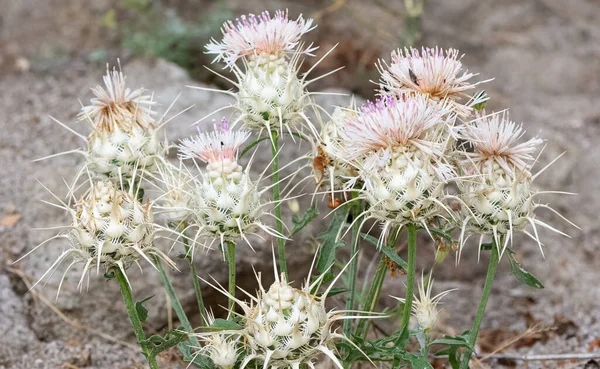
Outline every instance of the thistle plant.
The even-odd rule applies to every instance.
[[[235,75],[234,91],[220,91],[236,97],[232,106],[214,107],[214,114],[228,108],[234,110],[227,120],[213,121],[214,129],[174,143],[158,139],[167,120],[155,117],[153,96],[142,89],[129,90],[122,71],[107,71],[103,86],[91,89],[95,96],[77,117],[89,123],[92,132],[87,137],[56,121],[86,142],[86,147],[69,151],[83,154],[84,160],[65,199],[53,195],[58,207],[68,212],[71,222],[61,232],[33,249],[63,238],[68,247],[39,279],[48,279],[61,268],[60,290],[66,273],[79,264],[84,269],[78,287],[94,270],[119,284],[135,336],[151,368],[158,369],[157,354],[176,346],[189,364],[203,369],[286,368],[312,368],[326,356],[340,369],[346,369],[359,360],[394,367],[430,368],[430,348],[443,346],[436,356],[446,356],[452,369],[468,369],[499,263],[506,259],[516,277],[531,288],[544,286],[513,257],[519,232],[535,240],[543,254],[541,228],[567,235],[537,217],[536,210],[541,207],[563,216],[539,199],[541,195],[564,192],[538,189],[535,181],[554,161],[536,171],[542,138],[526,138],[525,126],[510,121],[506,111],[488,114],[483,110],[489,97],[479,87],[478,75],[464,70],[459,50],[435,48],[394,50],[390,60],[376,63],[381,75],[373,97],[359,108],[354,102],[331,111],[312,101],[307,77],[314,67],[301,74],[300,64],[318,50],[301,39],[315,27],[311,19],[289,18],[288,11],[245,16],[223,25],[221,40],[212,39],[205,49]],[[434,293],[433,272],[449,253],[456,253],[456,262],[472,249],[467,243],[476,238],[477,256],[489,252],[489,265],[481,297],[471,328],[463,334],[439,338],[438,305],[453,289]],[[157,271],[182,327],[147,338],[144,329],[147,299],[135,302],[130,266],[147,264]],[[318,216],[316,194],[325,196],[330,211],[327,230],[315,237],[319,243],[311,269],[301,289],[296,287],[287,274],[286,243]],[[257,271],[257,292],[238,297],[236,249],[242,242],[258,253],[265,250],[250,234],[277,244],[278,262],[273,251],[274,282],[266,287]],[[188,263],[202,324],[194,329],[164,266],[179,270],[157,242],[167,238]],[[405,291],[393,291],[400,316],[394,333],[375,339],[370,325],[373,318],[389,318],[391,314],[377,313],[379,298],[388,273],[392,276],[405,275]],[[280,204],[292,197],[281,193],[312,180],[315,184],[310,208],[292,218],[293,225],[286,227]],[[228,265],[228,288],[195,267],[199,250],[210,255],[217,248]],[[416,287],[417,260],[424,245],[417,245],[419,231],[437,243],[436,256]],[[203,301],[201,280],[229,298],[225,318],[216,318]],[[307,153],[280,166],[281,138],[309,142]],[[240,158],[254,148],[255,156],[262,141],[268,141],[273,159],[254,176],[254,155],[247,164]],[[359,255],[365,247],[363,240],[375,246],[379,261],[375,273],[360,273]],[[406,261],[397,251],[404,232],[408,243]],[[177,148],[179,161],[168,161],[167,150]],[[341,294],[345,308],[333,308],[335,294]],[[336,251],[349,244],[349,261]],[[365,291],[361,291],[357,279],[364,274]],[[305,178],[302,163],[307,161],[311,171]],[[280,175],[285,168],[293,169],[289,176]],[[409,344],[414,336],[420,350]],[[268,217],[275,217],[272,230]],[[368,221],[374,226],[363,230]]]

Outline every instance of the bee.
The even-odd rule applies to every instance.
[[[331,161],[321,146],[317,146],[317,156],[314,157],[313,161],[313,165],[315,180],[318,187],[324,179],[325,173],[325,167],[330,165]],[[317,174],[320,173],[320,176]]]
[[[411,81],[418,86],[419,86],[418,78],[417,77],[414,73],[410,67],[408,70]]]

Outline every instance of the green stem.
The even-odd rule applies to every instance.
[[[187,258],[191,273],[192,273],[192,279],[197,301],[197,302],[202,324],[206,324],[205,312],[205,308],[202,295],[200,284],[193,259],[189,254]],[[186,254],[188,254],[191,252],[189,246],[185,245]]]
[[[275,204],[276,231],[281,235],[283,235],[283,221],[281,215],[280,197],[279,178],[279,157],[278,153],[279,147],[278,141],[279,133],[275,131],[272,131],[272,157],[273,155],[272,168],[273,194],[273,200]],[[279,264],[280,273],[288,274],[285,253],[285,241],[282,237],[277,237]]]
[[[136,309],[131,290],[128,282],[123,272],[119,268],[115,268],[114,271],[121,290],[127,313],[130,319],[134,333],[143,353],[146,358],[151,369],[158,369],[159,367],[153,354],[147,347],[146,342],[146,337]]]
[[[186,332],[191,333],[194,331],[181,304],[179,300],[176,295],[175,291],[161,262],[159,258],[155,256],[154,258],[155,264],[159,272],[160,278],[167,293],[171,302],[171,304],[176,313],[179,320]],[[190,342],[195,345],[199,347],[199,343],[196,337],[190,334]]]
[[[360,222],[354,222],[352,228],[352,240],[351,253],[350,255],[352,258],[349,271],[349,292],[346,301],[346,310],[352,310],[354,307],[356,296],[356,285],[358,270],[358,259],[357,255],[359,247],[360,227]],[[354,220],[359,217],[362,209],[361,203],[352,203],[351,208],[352,219]],[[344,334],[348,337],[350,337],[352,328],[352,323],[350,319],[345,319],[343,327]],[[355,191],[352,195],[352,200],[357,201]]]
[[[235,302],[234,299],[236,291],[236,266],[235,253],[236,245],[234,242],[228,241],[227,244],[227,258],[229,270],[229,279],[228,290],[230,295],[229,300],[229,308],[232,312],[235,306]]]
[[[387,259],[381,252],[381,254],[376,273],[373,280],[362,309],[365,312],[372,312],[374,311],[389,267]],[[393,228],[390,232],[390,234],[387,245],[381,247],[395,248],[398,235],[398,228]],[[356,335],[366,337],[368,329],[364,327],[369,323],[367,319],[361,319],[356,330]]]
[[[205,311],[205,306],[203,300],[199,279],[197,275],[196,269],[195,265],[193,261],[193,251],[189,244],[188,238],[185,232],[185,225],[183,224],[176,229],[182,233],[184,248],[185,246],[185,253],[192,276],[192,280],[194,289],[196,296],[199,312],[201,319],[201,324],[206,324]]]
[[[416,256],[416,238],[417,228],[413,225],[407,225],[408,235],[408,259],[407,282],[407,288],[403,313],[401,324],[401,330],[409,329],[409,325],[414,294],[414,287]]]
[[[471,346],[474,347],[478,334],[492,287],[499,261],[499,253],[497,245],[494,243],[492,247],[491,254],[486,277],[477,312],[470,332],[468,341]],[[471,356],[471,350],[467,349],[461,362],[460,369],[467,369]]]

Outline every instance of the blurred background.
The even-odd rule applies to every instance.
[[[494,110],[510,108],[512,120],[524,123],[529,136],[539,134],[548,142],[540,160],[543,165],[566,152],[536,183],[542,189],[575,192],[578,196],[548,195],[542,199],[582,228],[578,231],[549,212],[540,212],[540,217],[573,237],[566,238],[544,231],[545,259],[534,242],[521,237],[515,245],[518,259],[547,286],[540,291],[518,284],[506,262],[501,264],[478,345],[480,352],[532,354],[600,352],[599,226],[600,200],[600,6],[599,0],[407,0],[403,1],[319,0],[294,1],[74,0],[0,0],[0,163],[4,171],[0,180],[0,368],[140,368],[144,360],[130,344],[134,342],[116,287],[92,276],[89,291],[77,292],[75,283],[68,281],[58,300],[54,299],[56,285],[51,283],[41,292],[28,293],[28,284],[38,279],[62,249],[59,243],[14,266],[11,262],[52,234],[30,230],[66,223],[66,215],[39,202],[49,198],[35,179],[59,194],[64,191],[63,178],[71,178],[82,158],[71,155],[33,164],[32,159],[80,147],[83,143],[47,118],[49,114],[86,134],[85,127],[74,123],[80,104],[90,99],[89,88],[100,83],[107,64],[120,61],[131,87],[141,86],[154,91],[160,113],[181,93],[173,112],[195,105],[167,128],[172,142],[194,133],[189,124],[230,101],[223,95],[186,89],[184,85],[230,87],[202,66],[211,64],[211,58],[203,54],[203,45],[212,37],[220,38],[220,24],[241,14],[288,8],[291,17],[313,18],[319,26],[307,38],[319,46],[318,57],[339,42],[339,46],[317,69],[316,76],[343,65],[343,70],[312,85],[311,89],[354,94],[358,100],[372,97],[377,74],[374,64],[380,57],[388,60],[393,49],[412,45],[460,49],[465,67],[482,79],[496,78],[484,86],[491,99],[487,108]],[[478,261],[473,245],[456,267],[452,255],[436,272],[436,291],[460,288],[446,298],[438,334],[458,334],[469,327],[482,286],[487,260]],[[152,270],[143,277],[137,275],[134,289],[139,298],[155,294],[147,330],[159,332],[168,327],[169,317],[166,301]],[[322,224],[314,224],[292,243],[297,282],[307,273],[316,235],[324,230]],[[245,250],[238,266],[243,288],[254,289],[251,265],[270,269],[270,239],[257,245],[257,253]],[[524,362],[497,359],[483,361],[481,367],[534,368],[600,368],[595,361]],[[202,271],[224,281],[226,267],[215,253],[198,255],[197,261]],[[380,308],[395,306],[389,295],[403,296],[403,276],[386,280]],[[174,278],[186,306],[193,310],[194,302],[188,276]],[[434,258],[430,239],[421,234],[420,268],[428,268]],[[373,251],[366,246],[361,256],[361,277],[368,281]],[[348,103],[349,97],[325,96],[318,101],[325,107]],[[177,351],[161,357],[164,367],[181,368]],[[209,290],[206,297],[216,311],[223,300]],[[284,160],[290,160],[303,151],[295,148],[285,152]],[[374,331],[374,335],[390,333],[385,324]],[[309,200],[302,200],[301,207],[306,209]],[[309,59],[306,68],[319,58]],[[442,360],[435,367],[445,368]]]

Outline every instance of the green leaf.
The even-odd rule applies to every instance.
[[[222,319],[218,318],[220,319],[215,319],[213,323],[210,327],[213,330],[240,330],[243,328],[239,324],[230,320]]]
[[[112,271],[104,273],[104,277],[109,280],[117,278],[116,277],[116,276],[115,272],[111,270]]]
[[[524,269],[518,261],[514,257],[514,253],[511,249],[507,249],[508,258],[512,272],[520,282],[524,284],[534,288],[543,289],[544,285],[532,274]]]
[[[459,336],[455,337],[445,336],[444,338],[438,339],[431,342],[430,345],[446,345],[451,346],[457,348],[462,347],[466,347],[470,349],[471,351],[475,351],[473,347],[468,342],[465,338]]]
[[[319,254],[316,266],[319,274],[325,273],[331,266],[335,262],[336,252],[337,249],[345,245],[344,241],[337,238],[341,233],[341,228],[346,226],[347,208],[346,211],[336,211],[329,227],[326,231],[318,235],[317,238],[323,241],[323,243],[319,250]],[[344,207],[339,209],[345,209]]]
[[[136,312],[141,322],[145,322],[147,320],[148,314],[148,309],[143,306],[143,302],[144,303],[154,297],[154,295],[150,296],[145,298],[145,299],[135,302],[135,306]]]
[[[348,291],[348,289],[344,288],[332,288],[329,292],[327,296],[328,297],[334,296]],[[321,293],[320,293],[316,295],[320,297],[323,294]]]
[[[182,331],[183,327],[180,327],[175,330],[167,331],[163,336],[157,335],[153,335],[143,342],[144,346],[150,349],[155,356],[166,350],[179,344],[184,341],[187,337],[186,333]]]
[[[247,145],[240,153],[239,157],[241,158],[242,157],[250,150],[258,144],[263,141],[269,139],[269,137],[263,137],[254,140]]]
[[[429,228],[429,232],[433,234],[437,235],[451,242],[456,242],[456,240],[448,233],[442,230],[434,228]]]
[[[415,353],[404,352],[396,356],[400,359],[406,363],[410,364],[410,367],[416,369],[434,369],[432,365],[430,364],[427,356],[416,355]]]
[[[292,216],[292,222],[294,225],[293,229],[290,235],[291,237],[297,233],[301,230],[319,215],[318,209],[314,203],[302,216],[301,218],[296,215]]]
[[[395,249],[391,249],[384,245],[380,247],[380,243],[378,239],[370,235],[361,232],[361,237],[381,250],[384,254],[387,257],[393,261],[400,266],[403,270],[408,270],[408,263],[405,261],[397,254]]]

